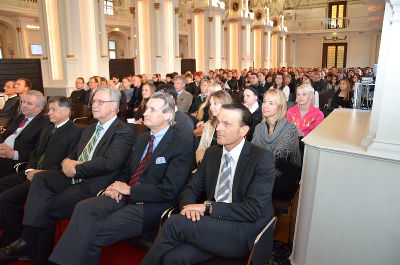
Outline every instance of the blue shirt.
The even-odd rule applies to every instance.
[[[170,127],[170,124],[163,129],[158,132],[159,133],[154,134],[151,131],[150,135],[154,135],[155,138],[153,142],[153,152],[157,147],[160,142]],[[147,153],[148,143],[147,144],[145,150],[144,148],[144,153],[142,154],[141,161],[142,161],[146,153]]]

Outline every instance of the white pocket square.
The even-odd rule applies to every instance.
[[[156,162],[156,164],[162,164],[166,163],[166,161],[164,157],[157,157]]]

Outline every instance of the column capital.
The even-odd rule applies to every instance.
[[[155,10],[159,10],[160,4],[161,3],[154,3],[154,8]]]
[[[211,22],[213,21],[213,17],[208,17],[208,21]]]

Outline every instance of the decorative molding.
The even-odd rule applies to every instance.
[[[207,58],[210,60],[215,59],[212,57]]]
[[[133,14],[134,16],[135,12],[135,7],[130,7],[129,10],[130,10],[130,14]]]
[[[182,58],[179,56],[175,56],[176,59]]]
[[[16,29],[18,33],[21,33],[21,29],[22,28],[18,27]]]
[[[213,17],[208,17],[208,21],[211,22],[213,21]]]
[[[102,55],[101,58],[108,58],[108,56],[106,55]]]
[[[132,59],[137,59],[137,57],[132,57]]]
[[[201,13],[205,10],[197,8],[193,10],[192,13]]]
[[[264,32],[265,37],[268,33],[269,32]]]
[[[179,8],[174,8],[175,14],[178,14],[179,12]]]
[[[44,60],[48,60],[48,57],[43,57],[40,59]]]
[[[159,10],[160,4],[161,3],[154,3],[154,8],[155,10]]]
[[[73,54],[69,54],[65,57],[68,58],[75,58]]]
[[[128,40],[131,40],[131,38],[132,37],[128,36]]]
[[[162,58],[162,56],[156,56],[156,58]]]
[[[241,26],[241,29],[244,30],[245,30],[246,27],[245,26]]]
[[[347,36],[343,37],[345,38],[340,38],[336,36],[331,37],[333,38],[328,38],[324,36],[324,38],[323,36],[324,41],[342,41],[347,40]]]
[[[220,21],[222,22],[223,25],[225,22],[225,20]]]
[[[227,27],[224,27],[224,31],[227,31]]]
[[[187,23],[190,24],[191,24],[192,20],[193,19],[187,19]]]

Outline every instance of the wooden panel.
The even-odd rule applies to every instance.
[[[109,71],[110,75],[111,75],[115,74],[119,76],[120,81],[122,81],[122,78],[125,77],[129,75],[135,75],[134,59],[110,59],[109,62]]]
[[[32,89],[34,89],[43,92],[43,82],[42,77],[41,64],[40,59],[0,59],[0,91],[3,92],[3,88],[5,83],[10,80],[16,80],[23,77],[29,79],[32,83]]]
[[[189,71],[193,74],[195,71],[196,73],[196,60],[194,59],[182,59],[181,62],[181,73],[183,74],[188,71]]]

